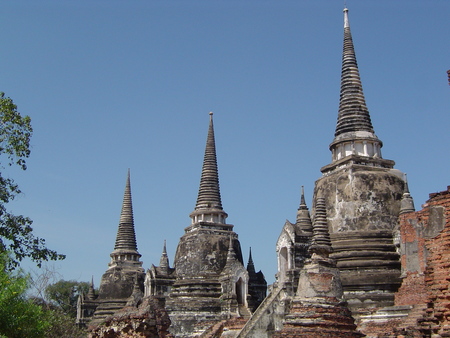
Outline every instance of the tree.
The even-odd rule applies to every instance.
[[[86,337],[86,333],[75,324],[74,318],[65,313],[58,307],[45,301],[45,300],[39,297],[35,297],[27,298],[26,293],[30,285],[30,276],[23,273],[21,269],[17,269],[13,271],[7,270],[9,257],[4,253],[0,255],[0,338],[20,338],[24,337],[35,338],[77,338]]]
[[[47,330],[45,334],[45,338],[83,338],[87,337],[87,332],[78,326],[75,322],[74,318],[66,314],[59,310],[51,310],[53,311],[48,311],[50,323],[50,326]]]
[[[62,281],[61,276],[53,265],[44,264],[39,270],[31,270],[29,277],[30,289],[29,287],[28,294],[33,303],[39,305],[47,312],[50,324],[50,326],[45,333],[46,338],[83,338],[87,336],[86,331],[75,323],[76,307],[76,303],[72,308],[73,310],[68,313],[65,312],[59,302],[48,297],[48,293],[53,299],[58,292],[47,292],[47,287],[51,291],[53,285],[58,284]],[[87,282],[74,282],[77,291],[87,293],[89,286]],[[53,286],[53,289],[59,289]],[[71,285],[68,289],[72,289]]]
[[[43,308],[25,297],[25,293],[28,286],[28,278],[20,270],[12,271],[7,270],[9,257],[5,254],[0,254],[0,336],[9,338],[22,337],[44,337],[47,330],[51,328],[51,325],[48,314]]]
[[[45,291],[46,298],[53,302],[56,305],[66,314],[72,317],[76,317],[77,304],[78,296],[81,294],[87,294],[89,290],[90,284],[86,282],[80,282],[73,280],[65,281],[67,280],[61,280],[57,282],[48,286]]]
[[[52,260],[60,260],[65,258],[65,256],[47,248],[44,239],[37,237],[33,234],[32,220],[21,215],[17,216],[9,212],[6,208],[6,204],[13,200],[21,192],[18,186],[13,179],[5,177],[0,171],[0,252],[8,251],[12,256],[8,263],[8,269],[12,269],[17,267],[22,259],[28,257],[40,267],[43,261]],[[22,170],[26,170],[26,159],[30,154],[30,139],[33,131],[31,125],[31,120],[29,116],[22,117],[17,110],[17,107],[9,97],[5,97],[4,93],[0,91],[0,170],[3,171],[6,165],[11,166],[16,165]]]

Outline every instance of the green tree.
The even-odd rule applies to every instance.
[[[82,294],[88,294],[90,284],[86,282],[80,282],[73,280],[65,281],[67,280],[62,280],[50,285],[45,289],[46,298],[50,300],[54,304],[58,306],[64,313],[72,317],[76,317],[78,295]]]
[[[48,311],[49,316],[50,326],[46,331],[45,336],[47,338],[76,338],[87,337],[87,332],[79,327],[75,322],[75,319],[69,315],[64,313],[60,310],[59,309]]]
[[[23,274],[21,270],[11,271],[7,270],[9,257],[5,254],[0,254],[0,336],[9,338],[22,337],[46,337],[45,332],[51,328],[49,313],[45,309],[26,298],[25,293],[28,286],[28,278]]]
[[[9,212],[6,208],[6,204],[13,200],[21,192],[18,186],[13,179],[5,177],[3,173],[6,165],[10,166],[17,165],[21,170],[26,170],[26,159],[30,154],[30,139],[33,131],[31,125],[31,120],[29,116],[22,117],[17,110],[17,107],[9,97],[5,97],[4,93],[0,91],[0,252],[9,252],[12,256],[8,263],[8,269],[12,269],[18,266],[22,259],[28,257],[40,267],[43,261],[64,259],[65,256],[47,248],[44,239],[37,237],[33,234],[32,220],[21,215],[17,216]]]

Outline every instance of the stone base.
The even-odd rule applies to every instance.
[[[351,313],[344,303],[340,302],[334,297],[329,299],[314,299],[304,300],[294,299],[290,313],[286,316],[284,325],[282,330],[274,334],[272,338],[316,337],[351,338],[357,338],[365,336],[357,331]]]

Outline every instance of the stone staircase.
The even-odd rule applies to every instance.
[[[282,293],[284,285],[274,287],[272,291],[264,300],[256,310],[236,337],[236,338],[240,338],[249,337],[251,332],[259,323],[262,317],[267,313],[269,308],[274,301],[278,301]]]
[[[197,337],[202,338],[235,338],[239,333],[242,329],[246,323],[248,319],[241,317],[234,317],[236,318],[231,318],[227,320],[219,321],[221,322],[216,323],[206,330],[200,335]]]
[[[252,315],[248,308],[248,307],[243,304],[239,304],[238,312],[239,312],[240,317],[241,317],[247,320],[250,319],[250,318]]]
[[[115,312],[122,309],[126,306],[127,300],[119,299],[108,299],[110,300],[105,300],[101,302],[101,303],[97,308],[95,312],[89,325],[96,325],[103,321],[106,318],[110,316],[114,315]]]

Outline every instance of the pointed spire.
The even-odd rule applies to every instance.
[[[400,213],[401,214],[407,213],[416,211],[415,210],[414,201],[410,194],[407,180],[407,176],[408,175],[404,174],[404,180],[405,182],[404,191],[401,202]]]
[[[130,175],[130,171],[128,168],[128,172],[121,213],[118,231],[115,244],[114,250],[129,250],[137,252],[137,248],[135,232],[134,225],[133,213],[131,192]]]
[[[142,262],[138,260],[141,256],[137,250],[136,238],[134,224],[131,193],[130,174],[130,170],[128,170],[126,185],[124,195],[121,214],[115,244],[114,250],[110,255],[112,259],[109,265],[110,269],[120,265],[132,266],[137,267],[142,266]]]
[[[341,160],[345,158],[353,162],[354,156],[370,158],[370,166],[374,166],[390,168],[394,165],[394,161],[383,160],[381,154],[381,149],[383,145],[380,139],[375,135],[370,116],[365,100],[354,48],[348,15],[348,9],[344,8],[344,35],[342,61],[341,80],[339,109],[336,128],[333,142],[330,145],[333,163]],[[320,170],[323,172],[333,170],[337,167],[332,164],[324,167]]]
[[[327,258],[332,251],[331,241],[328,226],[325,199],[321,197],[318,197],[316,203],[315,216],[313,228],[313,234],[312,243],[309,249],[310,252],[316,254],[320,255]]]
[[[236,254],[234,249],[233,244],[232,234],[230,233],[229,239],[229,243],[226,261],[225,265],[222,270],[221,274],[229,274],[235,261],[236,261]]]
[[[299,210],[307,210],[306,202],[305,201],[304,190],[304,186],[301,186],[301,198],[300,205],[298,209]]]
[[[169,261],[166,249],[166,240],[164,240],[163,252],[162,253],[160,260],[160,266],[159,266],[163,273],[164,272],[166,274],[168,273],[169,267]]]
[[[229,246],[227,256],[227,262],[230,261],[230,262],[235,259],[236,256],[235,253],[233,245],[232,236],[230,233]]]
[[[222,210],[221,196],[220,193],[218,171],[215,142],[213,120],[213,113],[209,112],[210,118],[207,140],[204,157],[199,191],[195,210],[202,209],[210,209],[210,208]]]
[[[93,277],[92,275],[91,283],[90,283],[88,292],[87,297],[90,300],[95,300],[96,296],[95,298],[94,283]]]
[[[190,215],[193,224],[200,225],[204,222],[219,224],[226,224],[225,222],[228,215],[223,211],[220,192],[218,170],[216,154],[213,120],[213,113],[209,112],[210,117],[208,133],[202,169],[199,191],[196,205],[194,210]]]
[[[249,259],[247,265],[247,271],[250,273],[254,273],[256,272],[255,269],[254,263],[252,257],[252,253],[251,248],[250,246],[249,255]]]
[[[344,8],[344,40],[342,62],[341,86],[339,112],[337,125],[335,135],[336,137],[344,133],[348,132],[365,131],[370,133],[374,133],[368,109],[367,109],[359,73],[348,17],[348,9]]]
[[[296,225],[298,230],[301,230],[305,235],[308,234],[312,234],[312,224],[308,208],[305,201],[304,188],[302,185],[301,190],[301,196],[300,205],[297,212]]]

